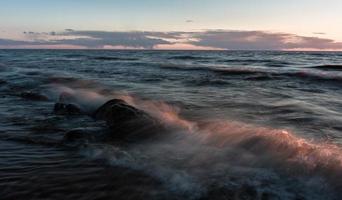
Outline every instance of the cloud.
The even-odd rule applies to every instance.
[[[330,39],[318,37],[309,37],[288,33],[278,33],[262,31],[248,31],[226,30],[213,30],[190,32],[157,32],[135,31],[87,31],[66,29],[61,32],[50,31],[52,32],[41,32],[43,33],[29,31],[23,32],[23,40],[0,39],[0,48],[13,47],[23,48],[30,47],[41,46],[49,48],[49,44],[53,48],[57,46],[61,46],[94,49],[112,48],[135,49],[185,49],[216,49],[239,50],[296,50],[300,49],[321,50],[342,50],[342,43]]]
[[[178,34],[170,32],[166,33],[160,32],[141,32],[137,31],[125,32],[118,32],[96,31],[78,31],[71,29],[67,29],[62,32],[57,32],[53,31],[48,33],[46,32],[33,32],[29,31],[23,33],[27,41],[18,41],[12,41],[13,45],[20,45],[20,42],[24,45],[70,45],[79,46],[87,48],[97,48],[101,49],[104,48],[108,48],[108,46],[129,48],[136,49],[152,49],[155,45],[166,44],[170,44],[172,43],[166,40],[171,39],[177,39]],[[9,44],[10,42],[0,41],[0,46]]]
[[[82,36],[87,38],[70,39],[62,40],[58,40],[58,42],[63,43],[85,46],[91,48],[101,48],[108,45],[115,46],[125,46],[137,48],[141,48],[152,49],[155,45],[162,44],[167,44],[171,43],[165,40],[160,38],[165,37],[171,38],[173,34],[171,33],[166,34],[157,32],[116,32],[94,31],[71,31],[59,34],[66,36]]]
[[[235,31],[217,30],[215,31],[210,31],[199,33],[194,33],[192,36],[198,40],[192,43],[195,45],[213,47],[220,48],[236,50],[280,50],[303,49],[318,49],[322,50],[327,49],[342,49],[342,42],[335,42],[334,40],[321,38],[317,37],[309,37],[301,36],[293,34],[285,33],[275,33],[260,31]]]
[[[313,32],[313,34],[320,35],[325,35],[327,33],[321,32]]]
[[[161,39],[164,37],[170,38],[174,38],[174,34],[170,33],[165,34],[160,32],[117,32],[95,31],[74,31],[76,30],[70,31],[53,34],[56,36],[60,36],[50,42],[61,44],[66,44],[83,46],[89,48],[104,48],[107,46],[122,46],[126,47],[137,48],[152,49],[155,45],[162,44],[171,44],[165,39]],[[64,37],[74,37],[67,39],[60,39]]]
[[[186,20],[186,23],[193,23],[195,21],[193,20]]]
[[[10,46],[25,45],[36,45],[39,43],[27,41],[14,40],[8,39],[0,39],[0,46]]]

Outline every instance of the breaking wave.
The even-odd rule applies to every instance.
[[[180,129],[170,129],[170,133],[165,133],[163,137],[147,143],[136,144],[119,151],[120,147],[112,147],[105,144],[95,146],[91,144],[82,150],[86,155],[107,160],[110,164],[128,167],[137,170],[141,170],[163,181],[172,190],[195,200],[199,196],[190,196],[195,192],[201,196],[210,191],[210,185],[227,182],[233,185],[247,183],[251,175],[260,179],[273,179],[276,175],[281,181],[272,190],[283,192],[285,182],[291,179],[298,181],[296,188],[311,182],[313,177],[319,177],[310,192],[314,192],[313,199],[320,195],[313,190],[330,190],[320,185],[322,181],[330,184],[338,190],[342,188],[342,153],[341,148],[335,145],[318,141],[310,141],[300,137],[290,131],[264,127],[228,120],[204,120],[198,121],[188,120],[180,116],[180,108],[168,104],[164,102],[141,99],[136,96],[127,93],[109,92],[104,94],[100,88],[95,89],[81,88],[81,85],[88,86],[81,81],[74,89],[75,81],[71,81],[71,85],[57,86],[52,86],[59,94],[68,93],[73,96],[72,100],[83,107],[90,103],[99,105],[111,98],[118,98],[137,108],[143,110],[171,127],[176,127]],[[252,184],[257,196],[262,195],[270,189]],[[237,183],[233,178],[238,175],[241,182]],[[233,186],[226,186],[226,190]]]

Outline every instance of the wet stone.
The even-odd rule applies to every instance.
[[[102,120],[106,122],[112,132],[111,137],[114,139],[120,139],[132,141],[138,141],[150,138],[161,132],[163,127],[160,121],[154,118],[145,112],[132,106],[127,104],[125,101],[118,99],[112,99],[97,109],[93,115],[94,118],[98,120]]]

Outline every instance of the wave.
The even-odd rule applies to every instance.
[[[186,71],[196,71],[209,72],[216,73],[224,75],[243,75],[247,74],[247,75],[251,74],[264,73],[271,73],[260,69],[244,67],[216,67],[205,65],[191,65],[185,64],[187,65],[182,65],[171,63],[156,63],[155,66],[158,66],[163,69],[173,70]]]
[[[52,60],[65,61],[69,61],[86,60],[91,60],[108,61],[131,61],[140,60],[137,58],[122,57],[108,56],[92,56],[84,54],[66,54],[68,55],[63,55],[63,57],[59,57],[47,58],[47,60]]]
[[[86,57],[86,55],[82,54],[67,54],[62,56],[69,58],[73,58]]]
[[[218,62],[227,63],[242,63],[247,64],[245,63],[253,64],[258,63],[262,64],[266,64],[268,66],[273,67],[271,66],[278,67],[284,67],[292,64],[294,64],[289,62],[277,60],[263,59],[225,59],[223,60],[218,60]]]
[[[229,81],[221,79],[209,78],[205,77],[207,78],[197,78],[183,81],[186,85],[193,86],[213,86],[217,87],[224,86],[231,84]]]
[[[216,67],[207,66],[189,65],[185,65],[181,66],[177,64],[167,63],[165,64],[157,64],[160,68],[165,69],[171,70],[188,71],[200,71],[204,72],[213,73],[224,75],[251,75],[262,74],[260,73],[267,74],[272,72],[263,71],[258,69],[250,68],[244,67],[246,68],[220,67],[222,68]]]
[[[305,166],[305,170],[322,171],[326,166],[330,169],[329,173],[333,171],[342,173],[342,152],[340,148],[334,145],[321,143],[314,143],[301,138],[290,132],[285,130],[279,130],[268,128],[258,127],[251,125],[235,122],[224,121],[220,120],[216,121],[195,121],[187,120],[179,115],[180,108],[171,105],[161,101],[144,100],[136,96],[125,93],[112,92],[105,95],[101,93],[102,90],[80,88],[74,89],[67,86],[61,86],[57,89],[59,93],[67,92],[81,101],[92,103],[99,100],[103,102],[107,99],[114,98],[122,99],[129,104],[148,113],[166,123],[183,128],[196,137],[200,138],[201,144],[212,145],[220,148],[233,147],[246,150],[256,156],[262,161],[264,156],[272,159],[265,162],[281,165],[287,163],[291,166],[300,165]]]
[[[342,83],[342,76],[338,74],[326,73],[321,73],[314,71],[309,70],[293,71],[277,71],[269,69],[254,68],[244,67],[219,67],[201,66],[197,66],[191,65],[181,66],[173,64],[160,64],[159,66],[164,69],[172,70],[187,71],[196,71],[209,73],[213,73],[217,75],[224,76],[243,76],[247,80],[251,80],[262,81],[267,80],[288,78],[292,78],[320,81],[329,82]]]
[[[204,60],[213,59],[212,57],[196,56],[185,55],[183,56],[173,56],[168,58],[168,59],[179,60]]]
[[[255,69],[247,68],[216,68],[212,70],[214,72],[221,75],[233,75],[231,76],[238,75],[236,76],[243,75],[265,75],[272,74],[272,72],[269,72]]]
[[[94,60],[112,61],[134,61],[139,59],[135,58],[121,57],[102,56],[98,56],[94,57],[88,57],[89,59]]]
[[[203,141],[206,143],[216,145],[223,148],[227,146],[232,146],[246,150],[256,156],[262,161],[274,165],[278,165],[286,170],[297,170],[296,167],[304,167],[307,172],[319,172],[328,173],[335,172],[335,175],[342,175],[342,150],[337,146],[332,144],[318,143],[314,143],[299,137],[292,133],[286,130],[280,130],[255,126],[236,122],[230,122],[219,120],[212,122],[206,122],[200,125],[202,131],[209,135],[204,136]],[[263,157],[271,158],[269,160],[261,159]],[[333,171],[325,171],[325,168],[328,168]]]
[[[162,101],[147,100],[131,94],[123,92],[114,91],[107,87],[93,81],[70,77],[50,77],[49,84],[50,93],[57,98],[62,95],[64,101],[76,104],[91,111],[97,108],[106,101],[113,98],[122,99],[130,105],[142,110],[166,124],[169,130],[160,134],[161,136],[150,141],[120,146],[114,146],[108,141],[96,141],[96,145],[89,141],[80,147],[84,155],[96,159],[104,159],[111,164],[142,171],[160,180],[169,190],[187,197],[196,199],[209,195],[218,194],[211,187],[215,188],[222,183],[222,191],[230,191],[233,195],[246,195],[245,187],[247,182],[252,191],[252,200],[270,192],[280,198],[287,196],[295,198],[296,193],[307,193],[315,197],[326,198],[328,189],[324,187],[328,184],[334,190],[339,191],[342,187],[342,149],[336,145],[319,141],[314,142],[298,136],[290,131],[260,126],[222,119],[216,120],[207,119],[203,120],[189,120],[181,115],[181,108]],[[48,139],[30,138],[8,138],[12,140],[38,144],[56,145],[54,141]],[[291,113],[297,108],[287,107],[276,110],[287,110]],[[297,188],[296,192],[289,191],[285,188]],[[119,151],[107,150],[118,147]],[[269,182],[273,187],[266,186]],[[194,192],[197,196],[191,197]],[[257,184],[262,182],[266,185]]]
[[[315,70],[305,69],[299,69],[283,70],[262,68],[252,67],[244,66],[246,67],[230,67],[210,65],[190,64],[164,63],[147,63],[140,62],[136,63],[131,63],[136,66],[153,67],[168,70],[177,71],[192,72],[207,73],[211,73],[217,76],[234,76],[241,77],[246,80],[253,81],[262,81],[275,80],[295,78],[299,80],[317,81],[317,83],[325,82],[340,83],[342,82],[342,75],[334,73],[326,72],[322,73]],[[333,66],[334,68],[338,66]]]
[[[332,65],[320,65],[312,67],[310,68],[321,69],[319,70],[334,71],[342,71],[342,65],[334,64]]]
[[[266,81],[273,80],[276,78],[271,76],[272,75],[254,75],[256,76],[252,76],[245,78],[245,80],[252,81]]]
[[[319,73],[311,71],[300,71],[298,72],[289,72],[281,74],[278,75],[281,75],[291,77],[296,77],[296,78],[313,80],[323,82],[327,82],[342,83],[342,76],[337,74],[327,73]]]
[[[232,184],[235,189],[231,192],[236,196],[239,191],[234,187],[242,187],[252,176],[254,181],[260,181],[264,183],[271,182],[273,186],[272,191],[280,198],[293,195],[291,192],[283,190],[288,181],[292,181],[292,186],[299,189],[295,193],[311,193],[313,199],[327,197],[326,191],[330,191],[324,186],[328,183],[338,191],[342,186],[342,151],[337,145],[320,142],[313,142],[297,136],[289,131],[256,126],[238,122],[223,120],[192,121],[184,119],[167,104],[163,103],[161,106],[152,102],[146,102],[142,105],[129,95],[122,98],[136,106],[144,108],[151,113],[157,112],[156,117],[163,119],[165,123],[170,123],[183,127],[187,127],[185,131],[174,133],[165,133],[165,139],[161,138],[140,145],[136,144],[130,148],[118,152],[108,151],[108,145],[101,146],[97,145],[95,149],[91,144],[87,150],[94,159],[102,158],[113,164],[144,171],[149,174],[161,180],[170,190],[184,195],[192,199],[191,194],[196,193],[203,197],[207,193],[211,194],[210,186],[225,182],[224,191],[232,190]],[[262,185],[250,183],[249,187],[254,191],[252,198],[267,194],[268,188]],[[313,183],[313,177],[320,177]],[[311,187],[302,187],[310,183]],[[282,181],[274,183],[278,179]]]

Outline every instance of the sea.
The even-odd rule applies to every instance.
[[[97,199],[169,199],[212,200],[216,199],[243,200],[342,200],[342,52],[293,52],[271,51],[184,51],[130,50],[0,50],[0,200],[12,199],[74,199],[90,200]],[[65,135],[72,130],[87,132],[93,139],[109,131],[107,124],[88,115],[62,115],[54,112],[54,104],[61,101],[62,96],[68,95],[67,101],[90,114],[110,99],[122,99],[130,105],[162,121],[170,130],[164,130],[155,139],[127,142],[85,139],[70,143],[65,143]]]

